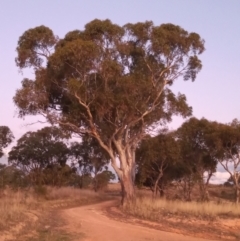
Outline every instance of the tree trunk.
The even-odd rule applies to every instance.
[[[117,174],[119,179],[121,183],[122,193],[122,200],[121,202],[123,206],[126,203],[134,201],[136,197],[134,185],[135,173],[135,150],[137,149],[132,147],[134,146],[126,145],[124,147],[123,143],[122,138],[117,139],[119,140],[113,138],[111,143],[110,141],[110,146],[106,146],[102,141],[98,135],[95,135],[100,145],[107,151],[109,155],[111,160],[111,164],[113,168]],[[125,136],[126,138],[126,143],[128,139],[128,131],[127,131]],[[117,159],[119,159],[120,163],[120,168],[117,164]],[[116,149],[115,151],[112,147],[112,143]]]
[[[96,193],[97,191],[97,184],[96,175],[93,179],[93,188]]]
[[[153,198],[155,199],[157,197],[158,187],[158,181],[156,180],[154,184],[153,193]]]
[[[98,184],[97,175],[97,171],[94,172],[93,184],[93,188],[96,193],[98,190]]]
[[[162,176],[163,176],[162,172],[160,172],[154,184],[154,188],[153,197],[156,198],[157,197],[157,193],[159,189],[159,182]]]
[[[164,189],[161,188],[159,192],[160,193],[160,197],[163,198],[165,197],[165,193]]]
[[[204,181],[204,170],[201,172],[200,187],[201,201],[206,202],[208,202],[210,200],[209,195],[208,188],[210,179],[211,179],[213,172],[214,171],[208,171],[208,175],[206,181]]]
[[[126,203],[135,201],[136,195],[135,191],[134,184],[132,177],[132,170],[126,170],[120,178],[121,185],[122,189],[122,199],[121,201],[122,205],[125,205]]]
[[[239,204],[240,195],[240,191],[239,178],[238,174],[236,174],[236,169],[235,171],[235,175],[232,175],[233,183],[234,181],[235,195],[235,200],[236,204]]]
[[[236,187],[236,200],[235,198],[236,204],[239,204],[240,192],[240,188],[238,187]]]
[[[204,183],[204,182],[203,178],[199,180],[200,197],[200,198],[202,202],[208,202],[209,200],[208,184],[209,183]]]
[[[112,166],[116,172],[120,180],[122,189],[122,202],[121,200],[122,205],[125,205],[126,203],[135,201],[136,196],[135,191],[134,185],[135,173],[135,150],[131,150],[131,146],[128,146],[127,148],[122,145],[122,141],[120,140],[118,141],[114,141],[114,144],[117,150],[120,163],[120,167],[119,168],[116,162],[116,156],[110,154],[113,152],[109,152],[109,153],[111,157],[111,162]]]
[[[185,201],[189,201],[190,203],[191,199],[191,194],[193,186],[192,183],[192,177],[190,174],[190,177],[184,177],[183,180],[183,193]]]
[[[160,181],[159,188],[159,194],[161,198],[165,197],[165,191],[164,184],[161,182]]]

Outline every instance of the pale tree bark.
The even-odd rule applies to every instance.
[[[240,182],[239,184],[240,178],[240,171],[238,171],[238,169],[240,165],[240,157],[238,154],[236,158],[236,156],[232,155],[231,151],[229,151],[229,155],[231,156],[231,159],[226,160],[224,159],[220,160],[220,163],[224,169],[228,172],[234,184],[235,194],[235,200],[236,204],[239,204],[240,194]],[[229,163],[232,163],[233,165],[233,169],[231,172],[231,166],[230,168]]]
[[[163,175],[163,174],[164,173],[160,172],[156,180],[155,180],[153,192],[153,198],[156,198],[157,197],[157,193],[159,189],[159,182]]]
[[[103,142],[101,138],[96,134],[95,138],[96,138],[101,146],[107,151],[109,155],[111,160],[111,164],[118,176],[121,184],[122,190],[122,198],[121,203],[124,204],[128,202],[134,201],[136,196],[135,193],[134,181],[135,173],[135,151],[131,145],[123,145],[122,140],[120,139],[116,140],[115,138],[112,138],[112,141],[107,145]],[[117,158],[119,159],[120,163],[120,168],[117,164]],[[111,143],[113,143],[114,147],[116,148],[117,152],[115,152]]]
[[[121,183],[122,189],[122,203],[123,205],[125,201],[128,202],[134,201],[136,197],[135,192],[134,182],[135,176],[135,152],[131,151],[131,147],[124,147],[121,145],[121,141],[115,142],[115,144],[119,154],[120,166],[120,172],[121,170],[119,177]]]
[[[136,196],[135,194],[135,190],[134,183],[132,177],[132,170],[128,169],[125,169],[121,177],[120,176],[120,180],[122,188],[122,198],[121,202],[123,205],[127,203],[127,202],[131,202],[135,200]]]
[[[213,174],[213,172],[211,171],[207,171],[207,175],[206,180],[205,180],[203,171],[202,170],[200,181],[199,179],[199,184],[201,199],[201,201],[206,202],[208,202],[210,200],[209,196],[208,187],[209,186],[209,182]]]
[[[158,174],[156,179],[154,183],[153,196],[155,199],[157,196],[157,191],[158,193],[158,190],[161,197],[160,182],[160,181],[163,176],[164,170],[166,169],[167,165],[165,164],[165,160],[163,160],[163,162],[162,160],[159,164],[157,160],[155,163],[157,167],[158,173]]]
[[[240,174],[239,172],[235,172],[233,176],[234,176],[235,193],[235,198],[236,204],[239,204],[240,196],[240,182],[239,184],[240,180]]]

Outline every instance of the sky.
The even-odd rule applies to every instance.
[[[36,120],[32,117],[28,117],[23,120],[18,118],[12,99],[17,88],[21,87],[21,80],[32,75],[31,71],[25,71],[21,74],[15,64],[17,42],[19,37],[28,29],[41,25],[49,26],[61,39],[69,31],[77,29],[83,29],[85,24],[94,19],[109,19],[114,23],[121,25],[152,20],[156,26],[164,23],[172,23],[180,26],[190,32],[197,32],[205,41],[206,50],[200,57],[203,64],[203,68],[194,83],[180,80],[175,83],[172,88],[175,93],[181,92],[186,95],[189,105],[193,107],[193,115],[198,118],[205,118],[225,123],[231,122],[235,118],[240,119],[240,97],[239,93],[240,87],[239,73],[240,65],[240,0],[194,0],[117,0],[74,0],[70,1],[64,0],[59,1],[55,0],[48,1],[44,0],[0,0],[0,116],[0,124],[9,126],[17,141],[26,131],[40,129],[41,125],[28,125]],[[174,118],[173,122],[169,125],[170,129],[176,129],[182,122],[181,118]],[[8,151],[10,147],[5,150]]]

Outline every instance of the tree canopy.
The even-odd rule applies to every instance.
[[[176,136],[180,145],[181,153],[181,157],[183,165],[188,181],[188,183],[192,181],[191,179],[195,179],[195,181],[199,183],[201,198],[203,201],[207,201],[209,199],[208,192],[208,187],[209,181],[213,174],[216,170],[217,166],[217,161],[214,156],[215,152],[215,148],[213,144],[212,139],[214,132],[217,123],[208,121],[208,120],[203,118],[199,120],[193,117],[181,125],[176,132]],[[190,199],[190,197],[187,198]]]
[[[72,143],[70,149],[70,158],[73,164],[78,167],[78,172],[80,175],[80,187],[84,186],[85,179],[89,180],[89,176],[93,177],[92,183],[95,191],[101,188],[102,184],[107,184],[111,180],[115,178],[115,175],[111,173],[108,169],[109,159],[104,149],[98,144],[97,140],[85,135],[81,143],[77,142]]]
[[[150,21],[135,24],[129,23],[123,26],[116,25],[109,20],[100,20],[96,19],[86,24],[84,30],[75,30],[67,33],[63,39],[58,39],[49,27],[41,26],[27,30],[18,40],[16,64],[20,69],[30,67],[35,70],[35,79],[23,79],[22,88],[17,90],[14,101],[18,108],[20,117],[27,115],[43,115],[51,123],[58,124],[67,129],[80,135],[88,134],[97,140],[100,146],[107,152],[112,164],[122,183],[124,197],[130,199],[134,197],[133,180],[132,181],[135,165],[135,151],[138,144],[147,130],[155,124],[160,124],[168,122],[174,114],[179,114],[185,117],[191,114],[191,109],[186,102],[186,97],[182,94],[175,95],[169,88],[177,79],[181,78],[194,81],[202,66],[199,56],[204,50],[204,42],[197,33],[190,33],[177,25],[167,24],[156,26]],[[118,158],[121,162],[119,167],[117,163]]]
[[[174,133],[161,133],[155,137],[151,137],[147,139],[143,140],[136,152],[137,172],[137,182],[144,185],[149,186],[153,192],[153,196],[156,197],[158,191],[163,196],[166,186],[167,182],[171,181],[176,178],[174,170],[174,168],[177,168],[177,165],[180,161],[180,147],[178,143],[174,137]]]
[[[46,127],[42,129],[35,132],[28,132],[21,137],[17,142],[17,145],[13,147],[9,154],[8,160],[10,164],[16,166],[26,173],[32,176],[32,180],[34,183],[41,184],[43,181],[43,170],[50,167],[54,167],[54,165],[58,164],[61,166],[65,166],[68,157],[69,149],[63,141],[64,136],[65,137],[59,129],[55,127]]]
[[[13,141],[14,137],[10,129],[8,128],[10,127],[4,126],[0,126],[0,157],[2,157],[4,153],[3,152],[3,148],[7,147],[12,141]]]
[[[231,181],[233,181],[234,186],[236,195],[236,203],[239,203],[240,195],[240,139],[240,124],[239,120],[235,119],[231,123],[227,124],[218,124],[215,129],[214,135],[212,136],[212,140],[214,144],[215,150],[215,154],[214,156],[216,159],[225,170],[225,171],[229,173]]]

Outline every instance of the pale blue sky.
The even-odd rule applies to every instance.
[[[8,125],[12,130],[17,139],[28,130],[37,128],[37,126],[23,126],[34,119],[28,118],[24,121],[17,118],[14,114],[15,109],[12,100],[16,89],[20,87],[21,80],[28,75],[28,71],[24,72],[23,75],[19,73],[14,61],[16,54],[15,50],[19,36],[26,30],[43,24],[51,28],[57,36],[62,37],[69,31],[76,29],[83,29],[84,25],[95,18],[102,19],[108,18],[113,22],[122,25],[129,22],[135,22],[151,20],[157,25],[164,23],[171,23],[179,25],[189,31],[193,31],[199,33],[206,42],[206,50],[201,57],[204,67],[194,83],[189,82],[179,81],[173,87],[175,93],[179,91],[187,95],[188,102],[193,108],[193,114],[198,118],[204,117],[211,120],[216,120],[222,122],[229,122],[234,118],[240,118],[240,93],[239,95],[240,85],[239,73],[240,67],[240,0],[188,0],[113,0],[74,0],[70,1],[64,0],[59,1],[55,0],[0,0],[0,114],[0,125]],[[179,125],[180,121],[176,120],[170,127],[174,128]]]

